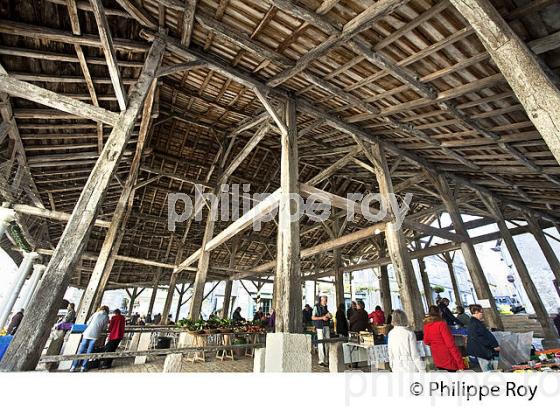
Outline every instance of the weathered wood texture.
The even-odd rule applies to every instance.
[[[281,193],[278,212],[277,260],[275,276],[274,302],[276,315],[276,332],[299,333],[302,329],[302,296],[300,262],[300,238],[299,219],[291,216],[297,214],[298,204],[292,196],[298,193],[298,158],[296,104],[293,99],[288,99],[285,104],[283,115],[281,119],[284,123],[286,131],[281,134],[281,162],[280,185]]]
[[[474,287],[478,298],[479,299],[487,300],[491,308],[485,309],[485,313],[489,326],[499,329],[503,329],[503,325],[497,310],[495,301],[489,286],[488,282],[476,253],[473,242],[470,238],[466,229],[456,201],[444,176],[436,176],[434,178],[436,186],[446,207],[446,209],[450,217],[456,232],[464,236],[466,240],[460,244],[461,250]]]
[[[155,40],[147,57],[145,66],[138,81],[131,91],[129,108],[120,115],[120,121],[115,125],[79,199],[55,251],[48,265],[35,297],[29,306],[16,336],[10,345],[9,352],[0,363],[0,369],[4,371],[33,370],[37,364],[42,350],[47,340],[50,328],[54,322],[60,302],[93,227],[94,221],[126,145],[132,133],[136,118],[141,110],[166,47],[161,41]]]
[[[451,0],[451,2],[472,27],[502,73],[526,111],[529,118],[538,130],[556,159],[560,164],[560,91],[557,86],[545,71],[536,57],[497,11],[489,0]]]

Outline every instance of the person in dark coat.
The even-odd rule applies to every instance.
[[[349,330],[352,332],[369,331],[370,327],[368,315],[366,311],[364,302],[360,300],[357,304],[357,309],[351,316],[349,320],[350,328]]]
[[[357,309],[357,305],[355,301],[352,301],[350,306],[347,311],[347,316],[346,316],[349,321],[353,313],[355,313]]]
[[[463,323],[455,317],[451,311],[448,306],[449,306],[450,301],[446,298],[442,298],[438,305],[438,307],[441,313],[442,318],[446,322],[448,326],[452,326],[456,324],[460,326],[461,327],[463,327]]]
[[[495,337],[487,328],[484,324],[483,309],[481,305],[477,304],[470,305],[471,319],[468,327],[467,350],[467,355],[476,357],[483,372],[491,371],[497,369],[498,361],[498,356],[500,349],[499,345]]]
[[[22,308],[20,311],[13,315],[7,329],[7,334],[11,335],[15,335],[16,332],[23,318],[23,314],[24,310]]]
[[[348,337],[348,323],[347,319],[345,315],[345,307],[344,303],[341,303],[338,307],[338,308],[335,315],[336,327],[336,333],[340,336]]]
[[[312,324],[312,309],[310,305],[308,304],[306,304],[302,312],[302,318],[303,324],[304,326],[308,326]]]
[[[242,317],[241,312],[241,307],[237,307],[234,312],[232,318],[234,323],[235,322],[243,322],[247,321]]]
[[[558,333],[560,334],[560,308],[558,309],[558,313],[555,317],[553,321]]]

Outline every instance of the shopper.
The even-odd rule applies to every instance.
[[[328,299],[327,296],[321,296],[318,303],[313,307],[312,317],[313,323],[316,329],[317,337],[318,341],[329,338],[330,336],[330,329],[329,327],[332,316],[329,312],[327,306]],[[319,365],[324,366],[328,366],[328,346],[324,343],[318,343],[318,357]]]
[[[302,312],[302,318],[303,326],[306,327],[312,324],[312,309],[310,305],[308,304],[306,304]]]
[[[69,303],[67,309],[67,311],[63,319],[62,318],[62,323],[75,323],[75,322],[77,315],[75,309],[75,304],[73,303]]]
[[[441,316],[440,310],[436,305],[430,306],[428,315],[424,320],[424,333],[423,342],[430,347],[434,364],[438,370],[452,371],[463,370],[464,366],[463,360],[461,355],[455,344],[454,339],[446,323]],[[393,323],[395,319],[393,316]]]
[[[474,304],[470,306],[471,317],[468,329],[467,348],[467,355],[476,357],[482,371],[484,372],[497,370],[500,347],[496,339],[483,323],[484,318],[482,305]]]
[[[392,372],[398,373],[425,372],[425,364],[420,357],[418,350],[416,337],[414,333],[407,328],[408,324],[408,319],[404,311],[398,309],[392,312],[392,319],[394,328],[389,332],[388,343],[388,348],[389,362]]]
[[[450,301],[446,298],[442,298],[438,305],[441,315],[443,319],[447,324],[447,325],[452,326],[456,324],[462,327],[463,327],[463,325],[452,313],[448,306],[449,306]]]
[[[355,313],[357,309],[357,303],[354,301],[352,301],[350,306],[347,311],[347,319],[349,320],[353,313]]]
[[[242,317],[241,312],[241,307],[237,307],[234,311],[233,316],[232,315],[233,322],[243,322],[247,321]]]
[[[14,314],[11,319],[7,329],[7,334],[10,335],[15,335],[16,332],[23,319],[24,313],[24,309],[21,309],[21,310]]]
[[[348,322],[345,313],[345,305],[346,304],[342,303],[338,306],[335,316],[336,332],[339,336],[348,337]]]
[[[108,339],[103,351],[106,352],[115,352],[124,336],[125,326],[125,317],[121,313],[120,309],[115,309],[109,323],[108,333]],[[101,361],[100,368],[103,369],[110,368],[112,365],[113,359],[106,359]]]
[[[469,315],[465,313],[465,311],[464,307],[461,306],[457,306],[456,310],[457,312],[456,318],[461,322],[464,327],[468,326],[470,322],[470,318],[471,319]]]
[[[375,306],[375,310],[368,315],[368,319],[372,319],[372,323],[376,326],[381,326],[385,324],[385,316],[383,311],[379,305]]]
[[[349,329],[351,332],[370,331],[370,326],[369,322],[368,315],[365,309],[365,303],[360,299],[357,303],[357,310],[351,316],[349,320],[350,325]]]
[[[92,353],[96,341],[106,329],[109,321],[109,308],[106,306],[102,306],[96,313],[91,316],[87,323],[87,327],[82,335],[82,340],[77,354]],[[86,373],[87,369],[88,359],[84,360],[74,360],[70,369],[71,372],[75,372],[77,368],[81,366],[81,371]]]
[[[273,309],[271,309],[269,317],[266,320],[266,324],[268,328],[271,332],[274,332],[275,330],[275,310]]]
[[[555,326],[559,335],[560,335],[560,308],[558,308],[558,313],[553,320]]]
[[[253,322],[257,322],[266,319],[265,315],[262,309],[262,308],[259,307],[257,311],[255,313],[253,317]]]

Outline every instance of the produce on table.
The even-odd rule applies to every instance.
[[[234,322],[229,319],[223,319],[215,317],[212,317],[207,320],[200,320],[182,319],[176,322],[176,326],[180,328],[185,328],[191,332],[202,333],[255,333],[262,332],[265,327],[264,323],[261,321]]]

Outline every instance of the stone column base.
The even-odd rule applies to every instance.
[[[266,348],[256,348],[254,351],[254,361],[253,372],[256,373],[264,373],[265,371],[265,362]]]
[[[265,361],[265,372],[312,372],[311,338],[310,335],[286,333],[269,333],[266,338]]]
[[[151,337],[152,333],[150,332],[144,332],[146,333],[141,333],[138,344],[137,351],[144,351],[149,350],[151,342]],[[147,360],[147,356],[136,356],[135,359],[134,364],[136,365],[141,364],[145,364]]]
[[[341,342],[338,342],[330,344],[329,349],[329,371],[332,373],[344,372],[346,370],[344,362],[344,357],[342,344]]]
[[[182,371],[182,364],[183,354],[179,353],[174,353],[176,354],[168,354],[166,357],[163,368],[163,373],[177,373]]]
[[[70,334],[64,345],[62,352],[62,355],[70,355],[77,354],[80,344],[82,338],[82,334],[73,333],[75,334]],[[72,362],[70,361],[64,361],[59,363],[58,368],[60,370],[69,370],[71,366]]]

